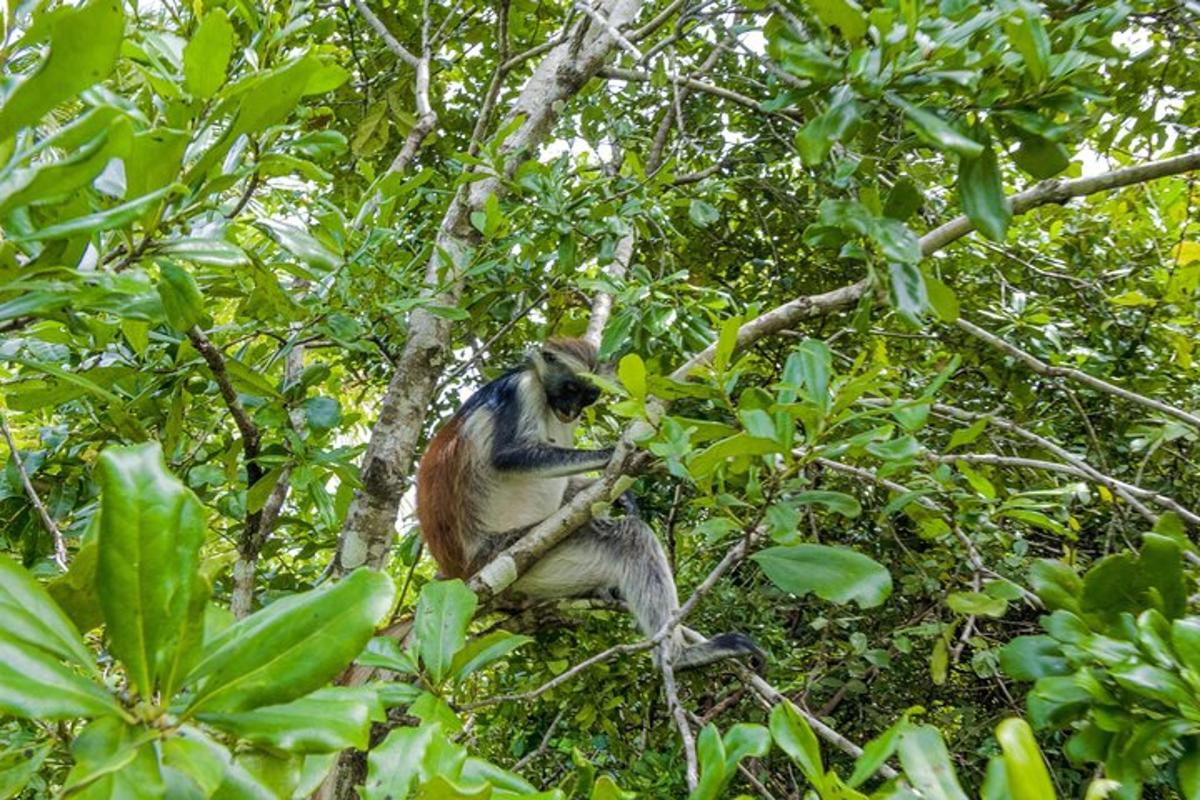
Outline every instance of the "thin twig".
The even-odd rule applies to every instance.
[[[512,772],[518,773],[525,767],[535,759],[547,751],[552,735],[567,710],[565,708],[559,710],[547,728],[537,748],[519,759],[511,768]]]
[[[686,779],[689,790],[694,792],[698,785],[698,766],[695,737],[689,724],[686,713],[679,698],[672,661],[672,641],[666,640],[659,644],[659,667],[663,677],[664,689],[669,709],[679,730],[686,763]]]
[[[1065,377],[1099,391],[1134,403],[1172,417],[1200,430],[1200,416],[1163,402],[1115,385],[1075,368],[1047,364],[1028,352],[985,330],[959,316],[954,324],[960,329],[1013,357],[1036,373],[1050,377]]]
[[[34,507],[43,525],[50,534],[52,538],[54,552],[53,560],[63,571],[67,571],[68,563],[67,551],[63,536],[39,496],[21,459],[4,415],[0,414],[0,428],[10,450],[11,456],[16,467],[29,500]]]

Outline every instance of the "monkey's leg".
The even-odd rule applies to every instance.
[[[679,606],[673,577],[663,549],[648,525],[639,519],[628,517],[618,520],[599,518],[592,520],[551,551],[514,584],[514,590],[531,596],[549,598],[573,597],[601,590],[615,590],[625,601],[643,634],[653,637],[666,623]],[[740,634],[722,634],[700,645],[685,648],[680,631],[674,630],[671,636],[675,665],[680,669],[701,666],[727,657],[761,653],[752,641]]]

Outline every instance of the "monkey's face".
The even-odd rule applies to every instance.
[[[542,356],[543,368],[541,375],[548,405],[561,422],[567,423],[575,421],[586,407],[594,403],[600,395],[600,390],[575,369],[568,359],[564,359],[551,352],[544,352]]]

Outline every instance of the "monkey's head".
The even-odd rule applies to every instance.
[[[598,400],[600,390],[588,380],[587,373],[595,373],[598,368],[596,348],[584,339],[551,339],[531,354],[530,362],[543,387],[548,405],[558,418],[565,423],[575,421],[585,408]]]

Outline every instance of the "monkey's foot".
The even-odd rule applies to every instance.
[[[676,670],[692,669],[729,658],[749,658],[753,669],[761,674],[766,662],[766,653],[747,635],[735,631],[718,635],[704,642],[686,647],[675,657],[674,666]]]

